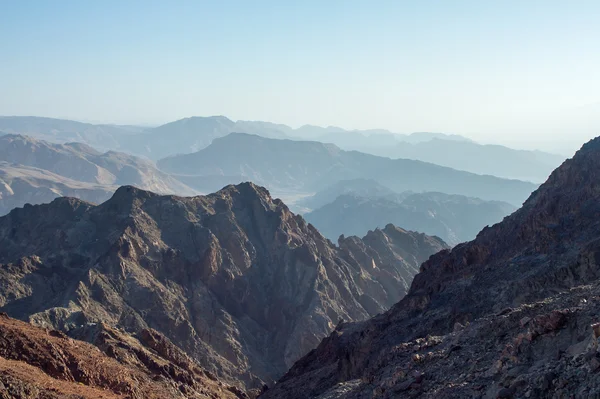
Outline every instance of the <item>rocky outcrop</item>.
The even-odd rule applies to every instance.
[[[446,246],[441,240],[391,227],[371,233],[362,241],[357,238],[341,240],[339,249],[264,189],[249,183],[226,187],[215,194],[187,198],[158,195],[129,186],[119,188],[111,199],[98,206],[71,198],[58,198],[50,204],[16,209],[0,220],[0,310],[38,325],[71,333],[90,323],[100,323],[121,328],[144,339],[143,331],[151,328],[161,333],[218,378],[233,383],[242,383],[248,388],[259,388],[282,375],[295,361],[317,345],[341,321],[362,320],[384,311],[401,297],[419,261]]]
[[[371,274],[385,289],[388,296],[383,302],[390,307],[403,297],[407,292],[414,277],[418,272],[419,266],[433,254],[448,248],[444,241],[437,237],[404,230],[389,223],[384,229],[377,229],[370,231],[361,239],[355,236],[347,237],[341,236],[338,240],[338,245],[342,252],[342,257],[352,263],[358,263],[369,269]]]
[[[71,338],[59,331],[41,328],[13,319],[2,313],[0,319],[0,398],[47,398],[173,398],[250,399],[238,388],[221,383],[195,363],[154,330],[142,330],[138,338],[104,325],[87,325],[86,329],[95,331],[97,346]]]
[[[547,182],[534,192],[522,208],[497,225],[483,229],[475,240],[436,254],[423,264],[407,295],[389,311],[365,322],[342,324],[313,351],[299,361],[273,389],[264,394],[264,398],[350,397],[506,397],[594,397],[600,395],[600,355],[597,350],[600,273],[597,259],[600,247],[600,137],[585,144],[577,154],[552,173]]]

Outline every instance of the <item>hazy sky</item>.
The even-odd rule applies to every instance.
[[[56,1],[0,0],[0,115],[37,115],[106,122],[156,124],[193,115],[225,115],[233,119],[267,120],[297,126],[303,124],[336,125],[348,128],[385,128],[400,132],[431,131],[459,133],[486,142],[518,143],[541,147],[576,142],[600,133],[600,1],[507,0],[499,1],[369,1],[335,0],[273,1],[122,1]]]

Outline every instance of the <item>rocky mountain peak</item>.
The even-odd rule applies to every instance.
[[[597,137],[592,139],[583,145],[579,152],[585,152],[589,150],[595,151],[600,149],[600,137]]]
[[[243,182],[236,185],[229,185],[218,191],[216,194],[233,199],[238,199],[242,201],[252,201],[256,200],[270,204],[274,202],[268,190],[251,182]]]
[[[134,205],[140,205],[145,201],[154,197],[158,196],[158,194],[130,185],[126,185],[118,188],[112,196],[112,197],[102,204],[105,207],[115,209],[131,210]]]

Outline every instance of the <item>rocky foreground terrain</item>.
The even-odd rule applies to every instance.
[[[218,379],[241,386],[252,393],[281,376],[297,360],[319,344],[340,322],[362,320],[385,311],[405,294],[419,265],[431,255],[447,247],[441,239],[407,231],[391,226],[371,232],[363,239],[353,237],[343,238],[336,247],[301,217],[293,214],[280,200],[272,198],[266,189],[245,182],[206,196],[189,197],[163,196],[129,186],[119,188],[110,200],[97,206],[74,198],[57,198],[52,203],[15,209],[0,220],[0,311],[38,326],[63,331],[71,337],[96,342],[80,330],[93,323],[120,329],[134,337],[141,337],[149,328],[158,331]]]
[[[423,264],[406,297],[387,312],[364,322],[342,324],[313,351],[302,359],[262,398],[385,398],[408,397],[560,398],[600,396],[600,353],[598,345],[600,334],[600,274],[598,262],[600,251],[600,137],[584,145],[576,155],[557,169],[520,209],[500,223],[483,230],[475,240],[437,254]]]
[[[0,313],[0,398],[38,399],[137,398],[226,399],[248,399],[247,395],[235,387],[218,382],[214,376],[202,369],[160,333],[150,329],[142,330],[135,337],[103,324],[90,324],[74,332],[92,341],[94,345],[66,336],[63,332],[35,327],[30,324],[10,318],[4,313]]]

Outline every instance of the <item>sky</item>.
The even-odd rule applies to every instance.
[[[0,0],[0,115],[36,115],[106,123],[154,125],[190,116],[225,115],[232,119],[273,121],[297,127],[304,124],[340,126],[349,129],[385,128],[397,132],[431,131],[461,134],[481,142],[498,143],[524,148],[563,149],[600,134],[600,1],[510,0],[497,1],[423,0],[417,1],[293,0],[145,1]]]

